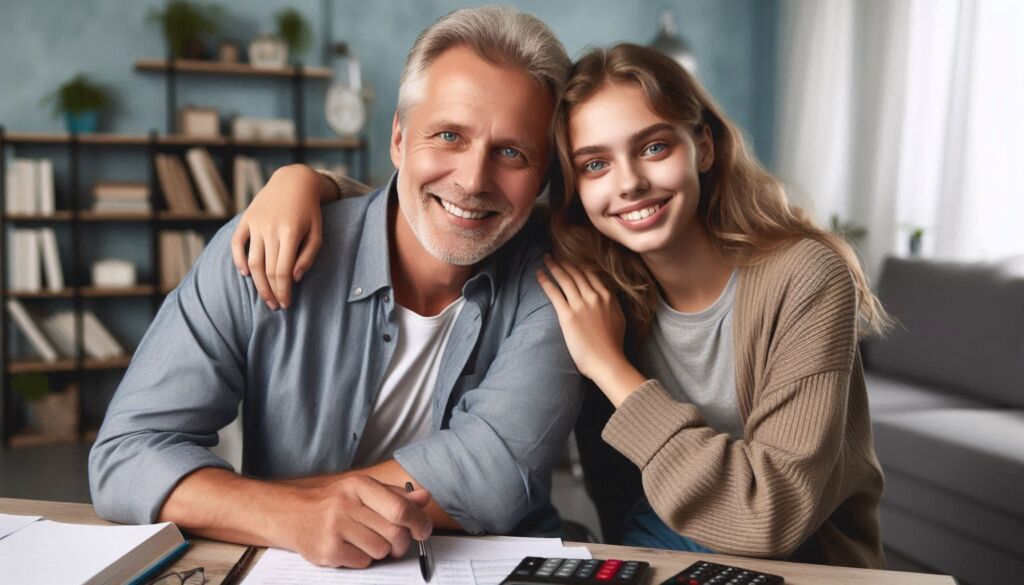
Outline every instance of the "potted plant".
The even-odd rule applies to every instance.
[[[150,10],[148,21],[160,24],[171,56],[177,58],[201,59],[205,56],[207,38],[219,31],[222,12],[220,6],[206,5],[188,0],[169,0],[163,10]]]
[[[287,8],[276,13],[275,18],[277,26],[277,36],[284,41],[293,59],[304,53],[311,43],[312,36],[308,23],[299,11],[293,8]]]
[[[11,387],[26,405],[29,415],[29,427],[33,433],[52,439],[72,439],[78,434],[79,415],[78,410],[79,392],[77,383],[72,383],[62,392],[51,392],[49,378],[43,374],[20,374],[11,377]]]
[[[63,114],[68,132],[74,134],[97,132],[99,113],[112,105],[113,99],[111,93],[104,87],[96,83],[84,74],[79,74],[60,85],[55,92],[45,97],[42,102],[52,104],[55,117]]]

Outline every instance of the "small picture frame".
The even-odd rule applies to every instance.
[[[181,135],[199,138],[217,138],[221,136],[219,114],[217,108],[202,108],[191,106],[187,106],[180,109],[178,119],[178,130]]]
[[[222,41],[218,47],[218,58],[220,62],[227,63],[238,63],[241,59],[241,46],[238,42],[232,41]]]

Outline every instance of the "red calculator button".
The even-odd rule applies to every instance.
[[[603,572],[603,571],[596,574],[595,578],[599,581],[608,581],[613,578],[613,574],[609,572]]]

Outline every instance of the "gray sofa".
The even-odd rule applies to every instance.
[[[886,487],[881,510],[883,541],[887,549],[921,568],[954,575],[963,584],[1024,583],[1024,321],[1024,279],[993,265],[942,263],[891,258],[886,261],[877,289],[883,304],[902,324],[885,338],[868,340],[863,347],[876,451],[886,474]]]

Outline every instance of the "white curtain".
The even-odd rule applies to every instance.
[[[868,230],[859,246],[872,274],[887,254],[906,254],[911,229],[924,228],[923,254],[937,258],[993,260],[1024,253],[1024,2],[1018,0],[787,0],[783,1],[780,52],[781,67],[775,169],[789,184],[794,201],[812,210],[821,223],[834,215]]]

